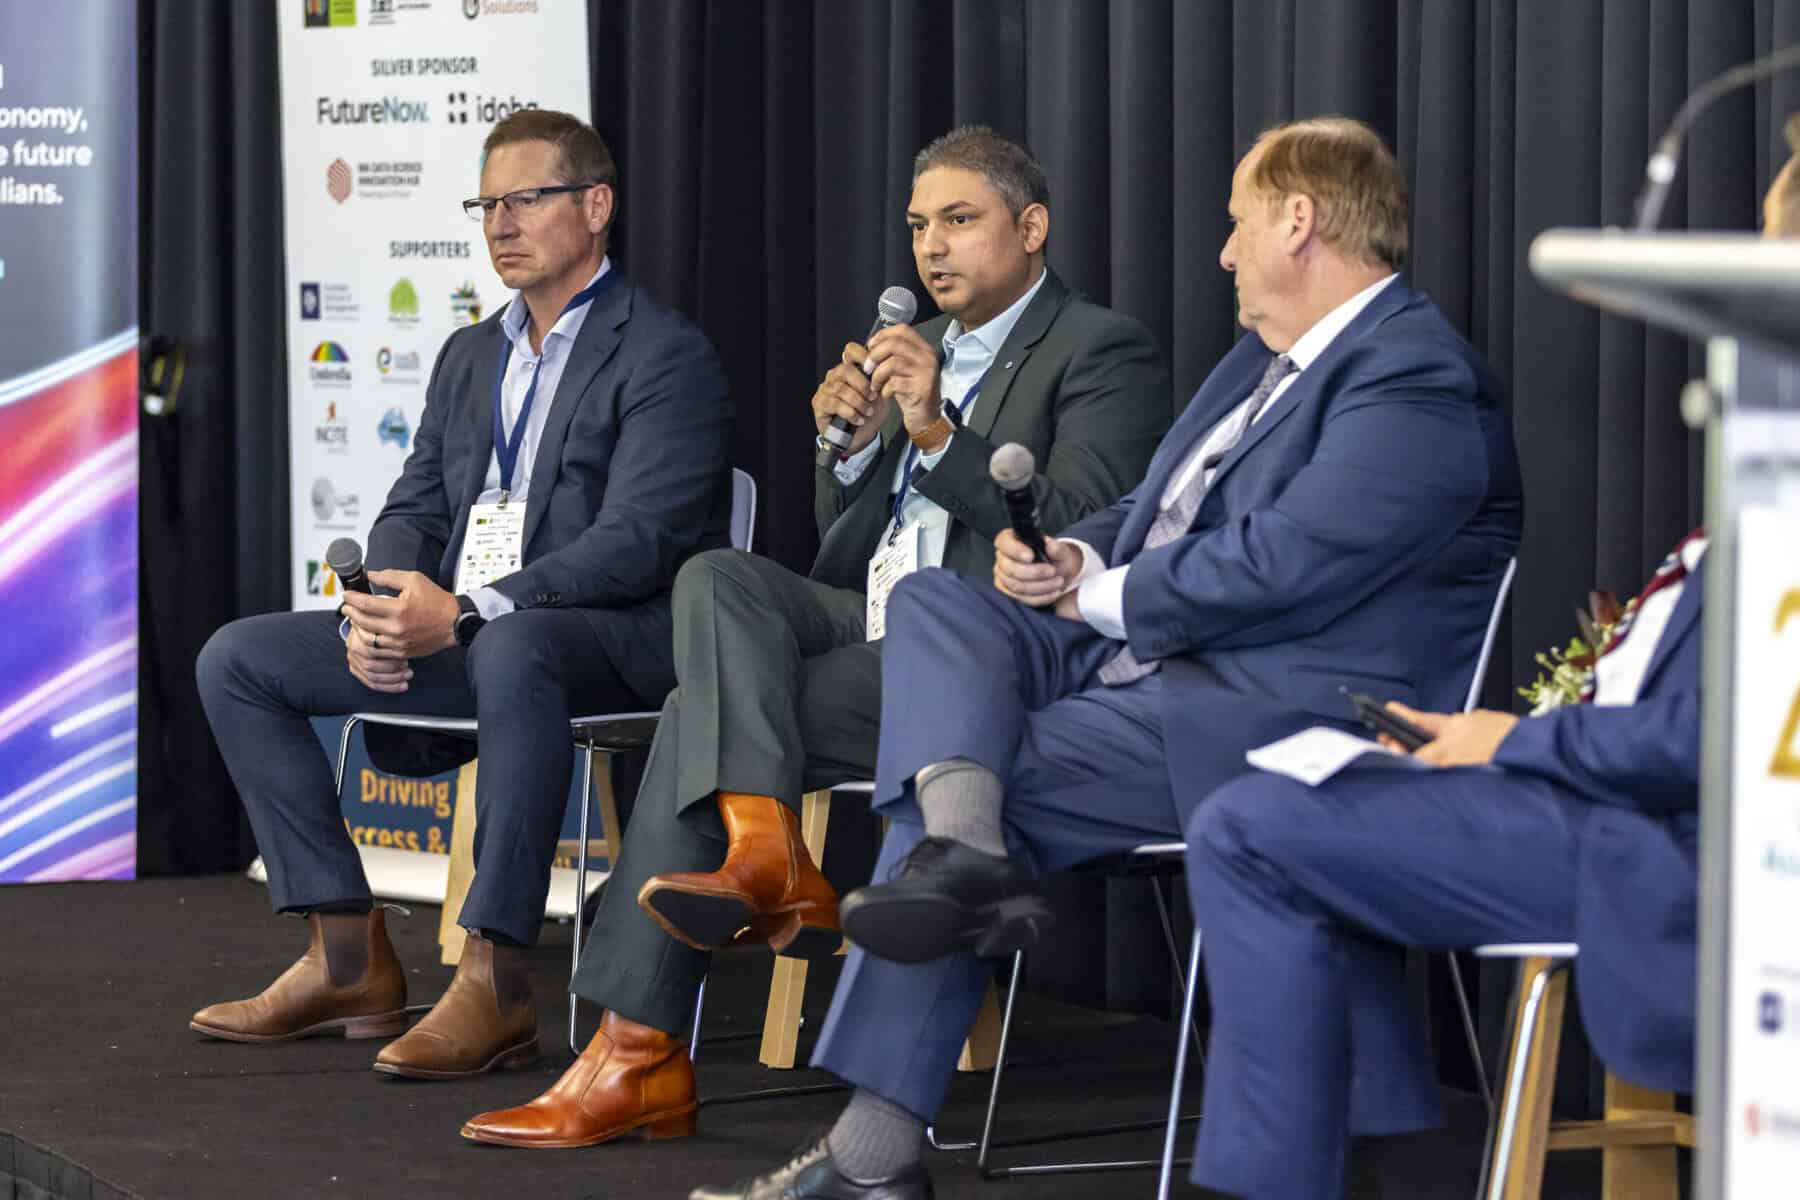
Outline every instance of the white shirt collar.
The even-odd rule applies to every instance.
[[[989,321],[972,330],[964,330],[960,322],[953,318],[946,328],[942,338],[942,344],[947,357],[966,339],[974,342],[990,356],[997,354],[1017,322],[1043,285],[1048,273],[1047,267],[1041,267],[1037,280],[1011,305]]]
[[[535,357],[526,330],[526,325],[530,315],[528,306],[520,293],[515,292],[502,318],[502,328],[505,335],[513,344],[515,351],[525,357]],[[573,339],[591,307],[591,302],[575,310],[562,313],[545,338],[546,345],[551,337],[560,336]],[[610,269],[610,256],[604,256],[595,274],[582,287],[590,287],[606,275]]]
[[[1297,370],[1304,370],[1324,352],[1335,338],[1356,318],[1379,293],[1397,278],[1397,274],[1391,274],[1358,293],[1329,312],[1297,339],[1287,354]]]

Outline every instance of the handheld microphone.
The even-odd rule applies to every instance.
[[[1018,443],[1007,443],[996,449],[990,457],[990,476],[1000,490],[1008,510],[1010,526],[1020,541],[1033,550],[1038,562],[1049,562],[1049,556],[1040,524],[1036,501],[1031,486],[1035,471],[1035,462],[1030,450]]]
[[[372,594],[365,570],[361,547],[353,538],[341,537],[332,541],[326,550],[326,563],[337,576],[344,590]]]
[[[865,339],[865,344],[883,329],[910,322],[917,312],[917,299],[909,289],[896,285],[885,290],[878,299],[876,319]],[[856,429],[842,415],[832,417],[829,427],[823,432],[824,444],[819,446],[815,459],[816,466],[823,469],[829,468],[838,456],[847,452]],[[872,369],[866,358],[862,368],[866,376]]]
[[[1684,138],[1694,119],[1706,108],[1725,94],[1769,76],[1800,65],[1800,43],[1724,72],[1691,93],[1676,112],[1645,168],[1645,182],[1637,198],[1634,230],[1646,233],[1657,228],[1667,195],[1675,175]]]

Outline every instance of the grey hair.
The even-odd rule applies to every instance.
[[[1000,193],[1015,221],[1031,204],[1049,205],[1049,191],[1046,176],[1041,166],[1028,150],[983,125],[965,125],[952,130],[929,143],[914,159],[913,182],[928,170],[938,167],[956,167],[979,173]]]

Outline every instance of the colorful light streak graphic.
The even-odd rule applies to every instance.
[[[14,380],[0,380],[0,629],[0,882],[131,878],[135,871],[137,610],[137,331],[126,330],[96,346]]]

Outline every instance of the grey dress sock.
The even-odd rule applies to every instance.
[[[889,1179],[919,1162],[922,1157],[924,1123],[904,1109],[860,1087],[854,1091],[849,1103],[828,1134],[827,1141],[832,1157],[842,1173],[855,1180],[870,1181]]]
[[[1007,857],[1001,824],[1003,786],[999,778],[985,766],[968,759],[959,758],[928,765],[915,775],[915,791],[927,835],[956,840],[995,857]]]

